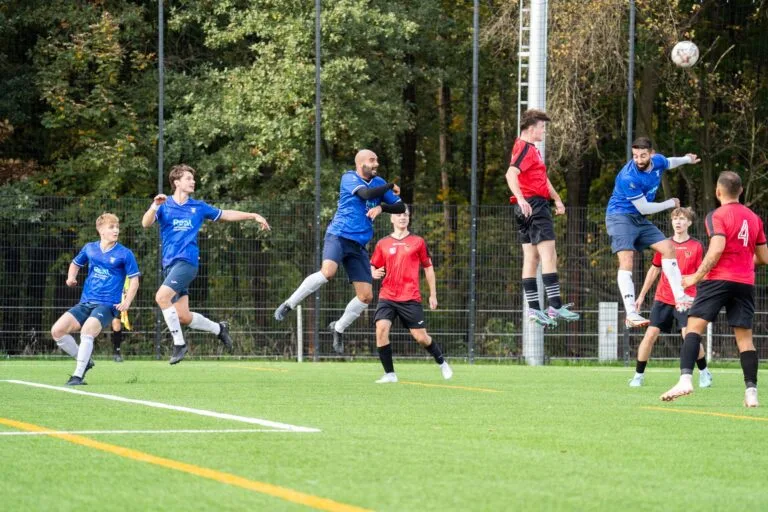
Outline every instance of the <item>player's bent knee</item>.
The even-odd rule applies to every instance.
[[[192,321],[192,314],[189,312],[180,312],[177,310],[179,321],[182,325],[189,325]]]

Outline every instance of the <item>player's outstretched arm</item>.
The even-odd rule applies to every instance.
[[[680,200],[676,198],[669,199],[663,202],[649,202],[645,196],[639,196],[641,197],[631,200],[631,201],[640,214],[644,215],[648,215],[660,212],[665,210],[680,207]]]
[[[139,279],[138,275],[133,277],[129,278],[129,282],[128,289],[126,290],[121,303],[115,306],[120,312],[127,311],[132,303],[135,297],[139,287]]]
[[[669,163],[669,169],[673,169],[682,165],[689,164],[695,164],[700,163],[700,159],[697,155],[692,153],[689,153],[682,157],[670,157],[667,159]]]
[[[156,218],[156,213],[160,206],[161,205],[166,202],[167,198],[166,194],[158,194],[153,200],[153,201],[148,209],[145,213],[142,218],[142,226],[146,228],[150,227],[155,222]]]
[[[79,272],[80,268],[79,266],[72,262],[68,269],[68,274],[66,282],[67,286],[72,287],[77,286],[77,276]]]
[[[434,266],[424,267],[425,276],[429,287],[430,292],[429,299],[429,305],[432,310],[436,309],[438,305],[437,297],[436,292],[436,280]]]
[[[222,213],[219,219],[223,221],[235,222],[237,221],[254,220],[260,224],[261,230],[269,231],[271,229],[265,218],[259,214],[234,210],[222,210]]]
[[[683,277],[682,282],[683,288],[687,288],[696,284],[702,280],[718,262],[725,248],[726,240],[724,236],[717,235],[710,238],[708,250],[700,266],[694,274]]]
[[[661,273],[661,269],[655,265],[651,265],[648,271],[643,285],[641,290],[636,299],[635,306],[638,311],[640,310],[646,296],[655,282],[658,278]]]

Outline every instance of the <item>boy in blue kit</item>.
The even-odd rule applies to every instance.
[[[164,281],[156,293],[155,299],[162,312],[173,339],[173,351],[170,364],[176,364],[184,358],[187,348],[181,329],[182,324],[194,329],[210,332],[216,335],[228,350],[232,351],[232,340],[229,334],[227,322],[214,322],[198,313],[190,312],[188,290],[190,284],[197,275],[199,260],[199,248],[197,242],[197,235],[205,220],[220,221],[233,221],[254,220],[260,224],[262,230],[270,230],[269,224],[260,214],[231,210],[222,210],[189,196],[195,191],[194,169],[186,164],[173,166],[168,177],[174,194],[169,197],[163,194],[158,194],[142,218],[142,226],[147,229],[157,220],[159,224],[162,243],[162,262]]]
[[[354,286],[356,295],[348,304],[341,318],[329,325],[333,335],[333,348],[338,353],[343,353],[342,333],[365,310],[372,300],[372,279],[369,256],[365,246],[373,236],[373,220],[381,213],[405,213],[405,205],[399,197],[400,187],[377,176],[378,163],[377,156],[373,151],[362,149],[355,156],[356,169],[347,171],[342,175],[337,211],[327,229],[324,241],[322,266],[319,271],[308,276],[287,300],[276,309],[274,315],[279,322],[305,298],[316,291],[336,274],[339,264],[343,265],[350,281]]]
[[[649,326],[649,321],[638,314],[635,304],[635,291],[632,275],[634,251],[642,251],[648,247],[661,254],[661,268],[670,285],[678,311],[687,311],[694,299],[686,294],[681,284],[682,277],[677,263],[675,245],[645,216],[681,206],[679,200],[674,198],[661,202],[654,202],[664,172],[682,165],[700,163],[698,156],[690,153],[682,157],[664,157],[653,150],[651,139],[640,137],[632,143],[632,159],[621,170],[616,177],[615,186],[606,211],[606,227],[611,240],[611,251],[618,256],[619,264],[617,279],[626,312],[625,324],[628,328]]]
[[[70,309],[55,322],[51,329],[51,335],[61,349],[77,360],[76,369],[66,385],[85,385],[84,378],[87,371],[94,366],[91,356],[95,337],[122,312],[128,310],[138,290],[140,273],[134,254],[117,241],[119,234],[119,219],[111,213],[104,213],[96,220],[96,227],[101,241],[86,244],[72,261],[69,267],[66,284],[71,287],[77,286],[77,276],[81,267],[88,265],[88,273],[79,304]],[[80,344],[78,345],[71,334],[80,331]],[[129,281],[128,291],[123,296],[123,288],[126,277]]]

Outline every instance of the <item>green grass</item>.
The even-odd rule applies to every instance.
[[[378,510],[686,510],[759,509],[768,503],[768,491],[761,481],[768,472],[768,414],[765,409],[746,410],[742,405],[743,387],[740,369],[714,369],[715,386],[667,405],[657,397],[676,381],[676,369],[649,368],[644,389],[627,388],[632,369],[591,367],[455,366],[454,380],[445,383],[434,364],[398,364],[400,381],[491,389],[496,392],[405,384],[375,385],[381,367],[370,363],[185,362],[172,368],[166,362],[100,360],[87,377],[89,385],[78,389],[318,428],[321,433],[131,434],[82,434],[87,438],[360,507]],[[0,493],[3,510],[304,510],[308,508],[276,497],[46,436],[0,436]],[[58,430],[243,429],[260,426],[0,382],[0,417]],[[74,368],[74,362],[27,361],[0,362],[0,377],[61,386]],[[683,411],[736,415],[743,418],[687,414]],[[0,433],[16,430],[0,424]]]

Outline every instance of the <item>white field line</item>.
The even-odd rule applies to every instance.
[[[0,380],[2,382],[46,389],[80,395],[93,397],[120,402],[141,405],[154,408],[171,410],[181,412],[251,424],[254,424],[290,432],[311,433],[321,432],[321,430],[315,428],[299,426],[262,419],[235,415],[206,410],[173,405],[157,402],[127,398],[115,395],[88,392],[75,389],[17,380]]]
[[[289,431],[285,430],[265,429],[202,429],[198,430],[190,429],[173,429],[171,430],[83,430],[63,431],[39,432],[16,431],[0,432],[0,436],[25,436],[66,434],[79,435],[101,435],[134,434],[171,434],[175,433],[204,434],[254,433],[285,433]]]

